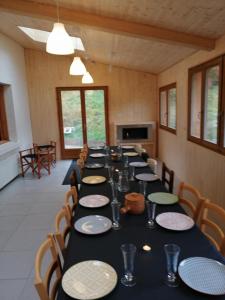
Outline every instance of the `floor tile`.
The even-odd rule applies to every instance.
[[[0,294],[1,300],[18,300],[19,298],[22,300],[22,299],[20,296],[24,289],[26,282],[26,280],[0,280]],[[33,300],[33,298],[24,298],[23,300]],[[37,299],[35,298],[34,298],[35,300]]]
[[[17,252],[0,252],[0,279],[21,279],[28,278],[30,273],[32,270],[34,263],[35,252],[33,251],[27,251],[19,252],[15,251]]]
[[[15,231],[17,230],[19,226],[22,222],[24,218],[24,216],[0,216],[0,232],[3,231]]]
[[[48,213],[44,214],[37,214],[26,216],[21,224],[18,229],[21,230],[27,230],[27,229],[31,230],[46,229],[46,231],[50,230],[51,227],[52,229],[52,225],[54,222],[54,213],[52,214]],[[54,208],[53,212],[58,210]]]
[[[25,230],[21,229],[21,231],[18,227],[18,229],[6,243],[4,248],[2,249],[5,251],[25,251],[36,250],[40,244],[45,238],[49,232],[47,231],[49,230]]]
[[[1,231],[0,234],[0,251],[4,248],[6,243],[12,235],[13,235],[14,231],[10,231],[9,230],[5,231]]]
[[[20,300],[40,300],[40,299],[34,286],[34,282],[33,278],[29,278],[26,282],[23,290],[19,298],[17,299]]]

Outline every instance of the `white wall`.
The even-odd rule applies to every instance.
[[[15,177],[19,174],[18,162],[18,153],[19,149],[26,149],[32,145],[32,134],[30,116],[28,101],[28,97],[26,76],[24,54],[24,49],[17,43],[0,33],[0,83],[8,85],[5,91],[6,111],[9,124],[9,128],[10,142],[0,145],[0,188],[1,188]]]

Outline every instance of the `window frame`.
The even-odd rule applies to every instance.
[[[160,128],[170,132],[176,135],[177,125],[177,89],[176,82],[170,84],[169,85],[163,86],[159,88],[159,126]],[[176,127],[175,129],[168,126],[168,107],[169,109],[168,102],[168,96],[169,90],[173,89],[174,87],[176,90]],[[166,92],[166,107],[167,121],[167,125],[165,125],[161,124],[161,94],[162,92]]]
[[[4,85],[0,85],[0,144],[10,141],[9,140],[8,128],[7,119],[5,106],[4,91]]]
[[[190,141],[209,149],[215,151],[219,153],[225,154],[224,140],[223,136],[224,130],[224,120],[225,98],[225,56],[220,56],[194,67],[188,69],[188,124],[187,137],[188,141]],[[205,106],[206,71],[210,68],[215,66],[219,66],[219,77],[218,100],[218,111],[217,122],[218,126],[217,129],[217,144],[204,140]],[[201,113],[200,134],[200,138],[195,137],[191,135],[191,105],[192,101],[191,97],[192,87],[192,78],[194,74],[198,73],[200,71],[202,80],[201,81],[201,108],[200,115]]]

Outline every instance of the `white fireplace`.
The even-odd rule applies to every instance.
[[[148,153],[151,157],[155,157],[156,133],[156,124],[153,120],[149,122],[127,123],[116,123],[114,127],[114,140],[117,145],[120,144],[139,145],[141,144],[143,148],[145,148]]]

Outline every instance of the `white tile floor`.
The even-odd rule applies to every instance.
[[[24,178],[19,177],[3,189],[0,193],[0,300],[40,300],[33,285],[33,277],[34,259],[37,248],[49,232],[53,230],[54,218],[56,213],[62,206],[65,193],[70,187],[61,184],[70,165],[70,161],[58,161],[56,167],[52,169],[52,175],[43,174],[40,180],[28,173]]]

